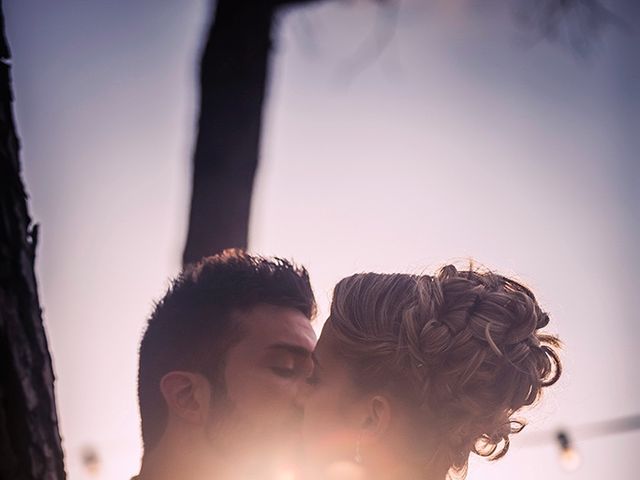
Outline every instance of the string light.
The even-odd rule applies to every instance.
[[[544,431],[531,433],[522,438],[522,446],[535,446],[548,444],[551,438],[559,447],[560,451],[559,459],[562,467],[568,471],[574,471],[581,465],[581,457],[575,446],[574,439],[584,440],[597,438],[640,430],[640,414],[633,415],[578,425],[571,427],[571,437],[567,429],[563,429],[556,431]]]
[[[574,471],[578,469],[581,463],[581,458],[578,452],[575,448],[567,432],[561,430],[555,436],[560,448],[560,462],[563,468],[567,471]]]
[[[96,449],[92,446],[88,445],[83,448],[81,453],[82,463],[86,471],[92,476],[96,476],[99,474],[101,465],[100,459]]]

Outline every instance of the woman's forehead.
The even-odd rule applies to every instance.
[[[336,356],[337,338],[333,327],[329,318],[325,323],[318,341],[314,352],[319,361],[322,362],[322,359],[329,361]]]

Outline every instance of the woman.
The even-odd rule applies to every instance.
[[[305,447],[313,472],[321,478],[364,478],[368,480],[444,480],[448,473],[464,476],[470,452],[495,459],[501,457],[508,451],[510,434],[521,431],[524,424],[513,416],[538,399],[543,388],[556,382],[562,372],[558,355],[559,339],[539,331],[550,321],[530,290],[513,280],[493,273],[473,270],[459,271],[450,264],[433,277],[402,274],[359,274],[344,279],[336,286],[330,313],[315,351],[316,366],[305,402]]]

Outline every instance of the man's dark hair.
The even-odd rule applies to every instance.
[[[220,254],[202,259],[199,263],[186,268],[171,284],[162,300],[156,303],[140,345],[138,384],[142,437],[145,449],[152,448],[160,438],[166,425],[167,409],[160,388],[161,378],[170,371],[183,370],[198,372],[206,376],[215,384],[224,386],[222,378],[226,350],[241,337],[241,329],[231,313],[249,309],[260,304],[265,304],[295,308],[311,319],[315,315],[316,304],[306,269],[281,258],[267,258],[250,255],[240,250],[226,250]]]

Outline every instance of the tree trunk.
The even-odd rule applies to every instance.
[[[200,69],[200,112],[197,139],[193,158],[192,193],[188,232],[183,257],[183,265],[197,261],[203,256],[215,254],[226,248],[247,248],[249,217],[255,173],[258,166],[263,105],[267,81],[269,55],[276,11],[282,7],[309,3],[314,0],[218,0],[213,21],[202,57]]]
[[[201,61],[200,78],[201,91],[198,133],[193,160],[193,183],[188,235],[182,262],[187,264],[230,247],[247,248],[249,215],[255,173],[258,163],[263,102],[265,93],[272,26],[275,7],[269,0],[218,0],[215,15]]]
[[[20,175],[19,144],[13,119],[10,80],[9,51],[4,32],[4,18],[0,7],[1,34],[0,39],[0,480],[61,480],[65,477],[54,395],[54,377],[39,305],[34,266],[37,237],[37,226],[32,227],[27,207],[25,190]]]
[[[258,163],[263,103],[267,76],[268,60],[275,13],[279,7],[308,3],[314,0],[218,0],[214,19],[201,62],[200,81],[201,91],[198,133],[193,160],[193,173],[191,207],[186,245],[183,254],[183,264],[187,264],[230,247],[247,248],[249,215],[255,173]],[[590,39],[616,18],[597,0],[543,0],[523,3],[518,16],[541,31],[543,35],[553,37],[566,17],[581,16],[572,43],[583,49],[587,47]]]

